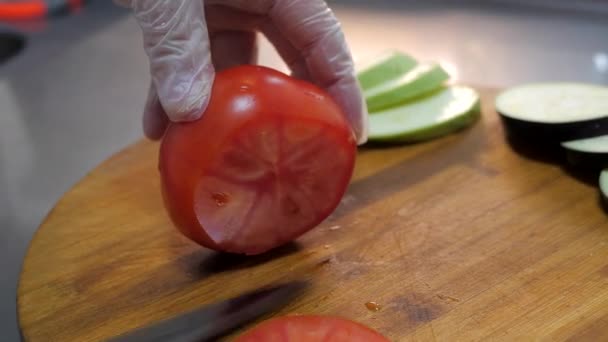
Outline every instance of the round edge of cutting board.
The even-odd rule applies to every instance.
[[[90,181],[97,171],[101,170],[130,151],[139,148],[158,149],[160,143],[144,139],[140,139],[127,145],[97,164],[87,172],[67,189],[51,207],[44,217],[29,241],[25,253],[21,262],[17,285],[16,298],[16,310],[19,335],[23,341],[27,340],[27,335],[23,328],[22,319],[23,321],[21,300],[23,288],[22,286],[25,274],[24,271],[33,252],[33,248],[36,241],[44,232],[50,221],[53,217],[56,209],[69,200],[70,196],[80,187]]]

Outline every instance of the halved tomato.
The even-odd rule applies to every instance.
[[[328,94],[311,83],[295,79],[278,71],[260,66],[244,65],[221,71],[216,76],[209,105],[201,119],[186,123],[171,123],[162,140],[159,164],[164,202],[172,221],[184,235],[206,247],[232,253],[259,254],[293,240],[319,224],[335,210],[344,194],[352,175],[357,147],[354,135],[341,110]]]
[[[357,322],[338,317],[315,315],[303,315],[301,316],[286,316],[270,319],[259,324],[236,338],[235,342],[326,342],[389,342],[389,340],[377,332]]]

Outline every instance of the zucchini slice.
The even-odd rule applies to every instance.
[[[408,72],[399,77],[380,84],[365,91],[364,95],[370,114],[386,108],[393,107],[397,105],[411,100],[438,89],[442,86],[445,81],[449,79],[448,73],[437,63],[420,63]]]
[[[443,88],[414,102],[381,111],[369,116],[369,142],[418,142],[446,135],[466,127],[473,123],[480,115],[480,96],[474,89],[464,86],[455,86]]]
[[[418,63],[415,59],[410,56],[397,51],[393,51],[391,50],[374,57],[358,68],[357,77],[361,87],[364,90],[372,88],[380,84],[391,80],[397,78],[413,69]]]

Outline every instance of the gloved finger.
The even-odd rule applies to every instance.
[[[273,45],[285,63],[291,71],[293,77],[308,81],[313,81],[308,71],[305,59],[293,45],[286,39],[272,22],[267,22],[260,27],[260,29],[263,33]]]
[[[262,0],[258,1],[238,0],[206,0],[206,4],[220,4],[256,14],[267,14],[278,32],[290,43],[303,59],[311,79],[330,93],[341,107],[350,122],[359,143],[364,143],[367,139],[367,109],[358,82],[356,82],[354,64],[343,33],[336,17],[323,0]],[[272,44],[285,47],[284,41],[280,41],[275,37]],[[291,65],[298,65],[295,59],[290,59]]]
[[[145,136],[152,140],[159,140],[163,135],[167,127],[169,120],[159,100],[154,84],[151,82],[146,103],[144,107],[143,124],[143,129]]]
[[[131,4],[132,0],[113,0],[113,1],[116,5],[128,8],[131,8]]]
[[[133,10],[137,21],[143,31],[144,47],[149,59],[152,78],[160,102],[170,120],[175,121],[189,121],[199,118],[208,103],[215,72],[211,60],[209,40],[202,1],[184,0],[131,0],[129,5]]]
[[[205,7],[206,21],[210,34],[220,31],[227,31],[231,30],[242,31],[253,31],[257,29],[263,21],[267,21],[267,17],[263,15],[242,10],[238,8],[229,7],[224,5],[209,5],[213,1],[205,0]]]
[[[263,7],[254,8],[256,4],[263,5],[263,1],[251,2],[248,6],[244,6],[242,11],[235,2],[215,1],[207,0],[205,9],[209,30],[212,37],[215,35],[214,31],[228,31],[232,30],[249,31],[260,30],[273,44],[280,55],[292,72],[292,76],[310,81],[305,61],[298,51],[281,34],[268,18],[268,17],[259,13],[266,14],[267,8]],[[224,5],[215,5],[209,3],[221,3]],[[225,5],[233,5],[235,8],[228,7]],[[217,65],[214,58],[214,63],[217,70]],[[213,47],[211,51],[216,51]]]
[[[252,31],[221,31],[219,32],[211,32],[210,35],[212,60],[216,71],[219,71],[231,67],[244,64],[255,64],[257,59],[257,52],[256,33]]]
[[[240,64],[252,64],[257,62],[257,37],[255,32],[260,22],[264,21],[264,17],[251,13],[220,5],[206,5],[205,10],[211,45],[212,58],[216,71]]]
[[[259,29],[275,47],[281,57],[292,72],[292,76],[312,82],[304,57],[302,55],[280,31],[272,21],[268,17],[269,13],[274,6],[283,0],[262,0],[258,1],[236,0],[205,0],[206,7],[208,15],[208,23],[212,26],[225,29],[235,28],[244,29]]]
[[[283,0],[259,0],[255,1],[247,0],[204,0],[206,5],[218,5],[230,8],[237,9],[249,13],[260,15],[267,15],[276,4]]]
[[[360,86],[358,81],[354,75],[350,75],[341,78],[336,82],[327,87],[328,93],[334,98],[336,102],[344,110],[353,129],[357,140],[357,143],[361,145],[367,142],[368,132],[368,115],[365,100],[360,89]]]
[[[311,77],[322,87],[327,89],[344,111],[354,130],[358,143],[364,143],[367,139],[367,111],[361,90],[355,76],[354,64],[345,38],[337,19],[323,0],[310,0],[306,1],[292,0],[277,1],[270,11],[270,17],[278,29],[304,57]]]

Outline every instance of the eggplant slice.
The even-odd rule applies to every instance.
[[[508,89],[498,95],[495,104],[498,112],[509,136],[519,139],[524,139],[529,143],[545,145],[558,144],[562,142],[608,134],[608,87],[579,83],[537,83],[519,86]]]
[[[417,101],[394,107],[369,115],[369,143],[414,143],[432,139],[447,135],[463,129],[473,124],[480,116],[480,97],[477,91],[470,87],[454,85],[442,89]]]
[[[605,169],[601,171],[599,178],[599,186],[603,203],[604,205],[608,204],[608,169]]]
[[[568,162],[574,166],[583,167],[608,168],[608,135],[602,135],[600,136],[564,142],[560,145],[565,149]]]

